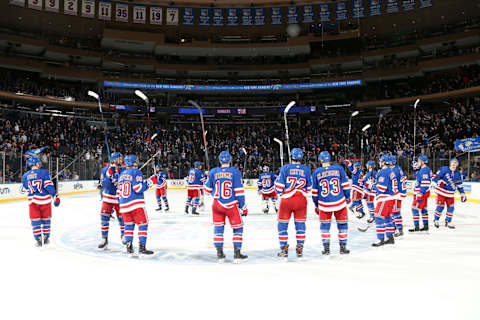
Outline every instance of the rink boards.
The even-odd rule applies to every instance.
[[[58,191],[60,195],[68,195],[94,192],[98,192],[98,181],[94,180],[89,180],[85,181],[69,181],[59,182],[58,186],[59,190]],[[10,184],[0,184],[0,202],[21,200],[25,200],[27,195],[26,191],[20,183],[14,183]],[[464,186],[467,196],[469,202],[473,202],[480,203],[480,182],[465,182]],[[186,189],[185,181],[181,180],[169,179],[167,188],[176,190]],[[257,189],[257,179],[244,179],[244,185],[245,189]],[[407,184],[408,193],[412,195],[413,188],[415,181],[409,180]],[[460,199],[458,192],[456,195],[456,199]],[[431,197],[435,197],[434,193]]]

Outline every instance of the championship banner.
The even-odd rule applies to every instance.
[[[331,20],[331,11],[330,4],[320,4],[319,7],[319,21],[322,22],[330,22]]]
[[[93,18],[95,17],[95,1],[93,0],[82,0],[82,17]]]
[[[28,8],[34,9],[37,10],[42,10],[43,6],[43,0],[28,0]]]
[[[213,18],[212,25],[215,26],[224,26],[224,9],[222,8],[213,8]]]
[[[365,11],[364,0],[352,0],[352,15],[353,19],[364,18],[365,16]]]
[[[419,8],[423,9],[424,8],[429,8],[433,6],[433,0],[419,0],[420,4],[419,3]]]
[[[54,12],[59,12],[59,4],[60,0],[46,0],[45,6],[45,10],[47,11]]]
[[[162,7],[156,6],[150,6],[150,24],[159,25],[163,24],[162,23]]]
[[[202,26],[210,26],[210,9],[208,8],[200,8],[199,11],[199,25]]]
[[[382,1],[380,0],[370,0],[369,11],[369,15],[372,16],[378,16],[382,14]]]
[[[302,22],[305,23],[313,23],[314,21],[314,6],[312,5],[304,5],[303,8]]]
[[[282,25],[282,7],[273,7],[271,8],[270,23],[272,25]]]
[[[266,23],[266,19],[265,8],[255,8],[254,11],[254,22],[255,26],[264,26]]]
[[[194,9],[191,7],[184,7],[182,13],[182,24],[184,25],[193,26],[194,24]]]
[[[179,9],[176,7],[167,7],[166,10],[166,25],[174,25],[174,26],[178,25],[179,19]]]
[[[116,2],[115,15],[115,20],[121,22],[128,22],[128,3],[120,2]]]
[[[78,12],[78,1],[76,0],[65,0],[64,3],[64,13],[70,15],[74,15],[76,16]]]
[[[287,17],[286,15],[287,24],[298,24],[298,7],[296,6],[288,6],[287,9]]]
[[[386,10],[387,14],[399,13],[399,6],[398,1],[400,0],[386,0]]]
[[[9,4],[10,4],[18,6],[25,7],[25,0],[9,0]]]
[[[343,21],[348,19],[348,6],[346,1],[336,2],[336,21]]]
[[[234,8],[225,9],[227,10],[227,26],[238,26],[239,19],[238,16],[238,9]]]
[[[454,149],[459,151],[466,152],[475,152],[480,151],[480,137],[472,137],[474,138],[470,138],[462,139],[454,141]]]
[[[146,6],[142,5],[135,5],[133,8],[133,23],[142,24],[146,24]]]
[[[242,21],[242,25],[245,26],[252,26],[253,24],[253,22],[252,9],[248,8],[242,8],[241,11]]]
[[[98,18],[101,20],[106,20],[110,21],[111,19],[111,14],[112,6],[111,2],[101,1],[99,3],[99,9]]]
[[[410,11],[415,10],[416,5],[416,1],[414,0],[403,0],[402,3],[402,10],[405,11]]]

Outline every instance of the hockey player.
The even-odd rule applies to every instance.
[[[364,199],[366,200],[367,208],[369,212],[369,218],[366,222],[370,224],[374,221],[375,207],[374,201],[375,197],[375,188],[374,188],[376,181],[377,171],[373,168],[375,168],[375,163],[373,160],[369,160],[366,165],[367,169],[367,173],[365,174],[363,188]]]
[[[280,205],[278,217],[278,232],[281,251],[277,255],[284,259],[288,259],[288,226],[292,213],[294,217],[297,243],[296,252],[298,258],[302,258],[305,239],[307,208],[307,194],[312,190],[312,181],[310,168],[300,163],[303,158],[303,154],[302,150],[298,148],[294,148],[291,152],[292,163],[283,166],[280,170],[280,174],[278,178],[275,182],[275,189],[280,198]]]
[[[60,198],[56,192],[54,185],[50,177],[49,171],[41,168],[41,162],[36,156],[32,155],[26,159],[26,165],[30,170],[25,173],[22,178],[22,185],[28,193],[29,213],[34,237],[37,247],[49,244],[51,221],[51,197],[53,197],[55,207],[59,206],[60,202]]]
[[[277,202],[277,195],[275,191],[274,185],[276,178],[275,173],[271,172],[268,166],[263,166],[263,173],[260,174],[258,181],[258,192],[262,197],[262,209],[265,214],[268,214],[269,210],[269,200],[271,200],[273,208],[274,208],[276,213],[278,213]]]
[[[352,190],[351,194],[352,206],[357,214],[357,218],[360,219],[364,217],[365,215],[362,202],[363,196],[363,179],[364,177],[361,171],[361,162],[356,162],[352,165],[349,160],[345,160],[345,164],[352,174],[352,181],[351,188]]]
[[[117,193],[119,198],[120,212],[125,222],[125,238],[127,253],[133,254],[133,235],[136,224],[138,227],[139,249],[139,253],[148,255],[153,254],[153,251],[147,250],[146,245],[148,226],[148,219],[145,207],[144,192],[148,190],[149,186],[153,186],[153,176],[146,181],[143,178],[143,174],[137,167],[137,157],[134,155],[128,155],[123,159],[127,169],[120,174],[118,182],[118,188]]]
[[[223,263],[225,256],[223,249],[224,237],[225,220],[227,217],[233,230],[234,264],[247,260],[248,256],[242,254],[241,250],[243,239],[243,225],[242,216],[246,216],[248,213],[246,206],[241,172],[238,169],[230,166],[231,160],[231,156],[228,151],[222,151],[219,156],[220,167],[213,168],[210,172],[204,188],[206,193],[213,196],[212,213],[214,228],[214,242],[217,252],[217,258],[219,263]]]
[[[397,166],[397,160],[395,156],[391,155],[391,161],[392,165],[390,166],[395,174],[396,181],[398,185],[397,190],[398,188],[399,194],[399,198],[395,200],[395,203],[392,212],[392,217],[395,227],[395,232],[394,237],[404,236],[403,229],[403,220],[401,214],[401,209],[402,201],[406,198],[407,192],[406,188],[407,178],[402,169],[398,164]]]
[[[348,254],[351,252],[346,248],[348,233],[348,215],[347,206],[350,202],[350,183],[343,168],[339,165],[331,164],[331,156],[327,151],[323,151],[319,154],[318,158],[323,167],[316,169],[312,177],[313,182],[312,193],[312,197],[315,207],[315,212],[319,215],[320,221],[320,227],[322,234],[322,241],[324,248],[321,254],[330,255],[330,228],[332,215],[334,215],[336,220],[338,231],[338,235],[340,246],[340,254]]]
[[[463,186],[463,180],[462,176],[458,170],[459,161],[455,158],[450,160],[449,167],[445,166],[440,168],[433,177],[432,181],[436,184],[435,191],[437,194],[437,200],[436,202],[437,206],[435,211],[434,224],[436,228],[439,228],[439,221],[446,204],[447,208],[446,213],[445,226],[453,230],[456,227],[452,224],[452,220],[454,211],[454,199],[455,191],[458,190],[460,194],[462,203],[467,200]]]
[[[165,212],[169,212],[169,206],[167,196],[167,177],[165,173],[162,169],[162,165],[158,164],[156,167],[156,172],[155,177],[153,181],[155,187],[155,191],[158,208],[155,210],[160,211],[162,210],[162,199],[165,206]]]
[[[432,175],[431,169],[427,165],[428,161],[428,157],[424,155],[420,155],[417,162],[418,170],[415,174],[416,176],[416,180],[414,192],[414,200],[412,206],[412,211],[414,224],[414,228],[410,229],[409,228],[409,232],[428,231],[429,230],[428,219],[428,199],[430,195],[430,187]],[[423,226],[421,229],[419,225],[420,216],[420,212],[422,217],[423,222]]]
[[[121,153],[115,152],[111,154],[110,158],[112,162],[111,165],[104,167],[101,172],[101,182],[103,190],[103,194],[101,210],[101,241],[98,247],[100,249],[106,249],[108,242],[108,238],[110,219],[113,213],[116,214],[120,226],[121,238],[123,244],[125,244],[124,233],[124,221],[120,213],[119,204],[117,196],[117,187],[119,176],[124,169],[121,166],[123,162]]]
[[[188,214],[189,212],[189,208],[192,207],[191,213],[194,215],[200,214],[197,211],[199,205],[200,189],[203,188],[206,179],[201,169],[203,164],[197,160],[194,164],[194,168],[190,169],[188,173],[187,180],[187,199],[185,209],[185,213]]]
[[[392,219],[392,213],[396,200],[400,196],[397,187],[396,175],[391,167],[393,164],[391,155],[385,154],[380,158],[381,169],[377,174],[375,189],[376,193],[375,199],[376,203],[375,214],[376,232],[378,241],[371,245],[375,247],[383,246],[385,244],[394,244],[394,227]],[[385,242],[385,236],[387,239]]]

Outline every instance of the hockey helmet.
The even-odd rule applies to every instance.
[[[423,162],[424,163],[428,163],[429,160],[427,156],[425,155],[420,155],[418,158],[418,160]]]
[[[156,166],[156,170],[162,170],[162,168],[163,168],[161,164],[157,164]]]
[[[303,159],[303,151],[299,148],[294,148],[291,152],[291,156],[292,160],[299,161]]]
[[[318,160],[322,163],[330,163],[331,161],[331,156],[328,151],[323,151],[319,153]]]
[[[231,156],[227,149],[226,151],[222,151],[219,155],[218,158],[221,164],[226,164],[230,163],[231,160]]]
[[[263,168],[263,172],[269,172],[270,170],[271,169],[267,166],[263,166],[262,170]]]
[[[122,154],[118,152],[113,152],[110,157],[110,158],[112,161],[116,160],[120,158],[122,158]]]
[[[198,161],[197,161],[195,162],[194,163],[194,167],[197,167],[202,166],[202,162]]]
[[[37,164],[41,164],[41,162],[39,158],[35,156],[30,156],[26,161],[26,166],[29,168],[36,165]]]
[[[374,168],[375,166],[375,162],[373,160],[369,160],[368,162],[367,160],[366,166],[369,167]]]
[[[133,154],[130,154],[124,157],[124,162],[127,167],[130,167],[134,165],[137,161],[137,156]]]

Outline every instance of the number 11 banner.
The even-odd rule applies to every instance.
[[[135,5],[133,9],[133,22],[139,24],[145,24],[146,22],[146,6],[142,5]]]

